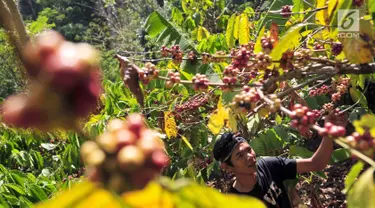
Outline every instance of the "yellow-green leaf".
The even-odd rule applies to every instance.
[[[353,124],[355,127],[355,129],[358,133],[363,134],[365,131],[365,129],[370,129],[370,132],[373,137],[375,137],[375,115],[369,114],[365,114],[367,115],[363,115],[360,120],[355,120],[353,123]]]
[[[262,51],[261,39],[263,36],[265,32],[265,26],[263,26],[263,27],[259,33],[258,35],[254,49],[254,53],[258,53]]]
[[[336,8],[337,10],[338,2],[340,0],[331,0],[328,2],[328,6],[327,13],[330,18],[332,13],[332,11],[333,13]]]
[[[208,31],[205,27],[199,26],[197,34],[197,40],[200,41],[202,40],[210,37],[210,33]]]
[[[360,161],[353,165],[352,167],[347,175],[346,179],[345,180],[345,190],[344,188],[343,192],[345,195],[350,189],[356,180],[358,176],[362,170],[364,166],[364,163]]]
[[[234,40],[238,40],[239,37],[240,25],[241,16],[239,15],[237,15],[235,19],[233,31],[233,37],[236,39]]]
[[[244,13],[240,15],[241,17],[239,29],[239,42],[241,45],[246,44],[250,41],[250,32],[248,16]]]
[[[277,124],[281,124],[282,123],[282,119],[280,115],[278,114],[276,114],[276,116],[275,120]]]
[[[231,48],[234,46],[235,40],[233,35],[234,27],[235,22],[236,14],[234,14],[229,18],[226,30],[226,39],[227,45],[230,49]]]
[[[193,148],[191,144],[187,138],[183,136],[181,137],[182,139],[188,147],[192,150],[193,150]]]
[[[220,96],[220,99],[219,99],[216,112],[212,113],[209,120],[208,125],[208,127],[213,134],[217,134],[221,132],[220,131],[224,126],[225,122],[228,118],[229,117],[227,109],[224,108],[222,104],[222,99]]]
[[[59,194],[52,200],[44,202],[42,202],[36,205],[36,208],[40,208],[59,207],[70,207],[79,202],[84,200],[90,195],[94,193],[97,189],[97,188],[93,183],[86,181],[85,182],[75,185],[70,190]]]
[[[328,16],[327,9],[322,9],[324,10],[321,10],[317,12],[316,13],[315,19],[317,24],[323,25],[327,25],[328,20]],[[316,3],[316,8],[321,8],[325,6],[326,2],[326,0],[317,0]]]
[[[151,182],[151,183],[147,185],[145,189],[137,191],[126,193],[122,195],[122,199],[129,205],[132,207],[141,208],[150,208],[148,207],[157,208],[162,208],[166,207],[167,208],[171,208],[175,207],[174,204],[174,199],[172,193],[171,193],[158,184],[154,182]]]
[[[237,122],[235,113],[231,110],[229,110],[228,115],[229,116],[227,126],[229,128],[233,131],[231,132],[236,132],[238,131],[237,126]]]
[[[165,131],[169,139],[170,138],[177,137],[177,127],[173,114],[170,112],[165,112],[164,115]]]
[[[354,184],[352,190],[350,190],[348,195],[347,202],[349,208],[355,208],[359,207],[364,208],[375,208],[375,194],[374,175],[373,177],[374,171],[374,167],[370,168],[360,176],[359,180]]]
[[[368,105],[367,100],[364,94],[360,91],[354,87],[351,87],[349,91],[352,99],[355,103],[359,102],[363,107],[367,107]]]
[[[301,28],[312,24],[310,23],[303,23],[296,25],[291,28],[286,32],[285,33],[277,45],[272,51],[270,55],[272,58],[272,60],[280,60],[282,53],[283,53],[289,49],[292,49],[298,45],[299,45],[301,37],[300,30]]]

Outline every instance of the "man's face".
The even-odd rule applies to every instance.
[[[233,173],[242,174],[251,174],[255,172],[256,172],[256,155],[254,151],[247,142],[242,142],[235,148],[231,156],[231,161],[233,166],[229,168]]]

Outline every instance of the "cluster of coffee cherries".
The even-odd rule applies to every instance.
[[[272,60],[270,56],[267,54],[262,53],[264,52],[260,52],[255,55],[256,62],[255,60],[255,63],[254,61],[252,66],[256,69],[259,70],[265,70],[272,64]]]
[[[361,134],[357,132],[352,133],[352,135],[348,136],[345,138],[345,142],[351,147],[360,151],[371,158],[374,158],[375,156],[375,139],[371,134],[368,129],[362,134]]]
[[[176,105],[174,111],[177,113],[182,113],[186,111],[190,112],[195,110],[199,107],[203,106],[208,103],[209,99],[209,97],[205,95],[199,94],[195,96],[190,98],[190,99],[181,104]]]
[[[306,66],[308,64],[308,60],[309,60],[312,54],[312,52],[311,50],[306,48],[302,48],[301,50],[297,51],[294,53],[295,61],[294,67],[299,68]]]
[[[163,168],[169,164],[169,157],[166,155],[163,141],[158,137],[157,133],[149,129],[145,126],[143,117],[139,114],[130,114],[125,121],[120,119],[113,119],[108,123],[106,131],[101,135],[97,137],[95,141],[88,141],[83,144],[81,148],[81,158],[87,166],[86,173],[90,181],[97,182],[107,188],[115,191],[121,193],[132,190],[142,189],[152,180],[160,174]]]
[[[169,50],[166,46],[162,46],[161,48],[161,52],[160,50],[162,56],[164,57],[168,57],[170,52],[170,48]]]
[[[226,85],[222,86],[222,90],[231,90],[233,85],[237,82],[237,76],[239,72],[239,69],[237,68],[233,68],[233,67],[231,64],[224,69],[223,74],[224,76],[222,81]]]
[[[49,130],[55,128],[74,128],[74,124],[81,118],[87,116],[97,105],[101,91],[100,70],[100,54],[91,46],[84,43],[73,43],[65,40],[64,37],[55,31],[47,31],[26,44],[22,52],[22,56],[27,72],[30,77],[30,84],[28,94],[14,95],[6,99],[2,106],[3,116],[3,121],[8,124],[22,128],[37,128],[43,130]]]
[[[258,93],[254,88],[250,88],[249,86],[244,86],[242,91],[241,93],[236,95],[233,100],[232,105],[236,111],[240,112],[241,113],[247,112],[252,110],[256,107],[257,103],[260,99],[260,95]]]
[[[201,56],[202,60],[202,64],[209,64],[212,60],[211,61],[212,57],[211,54],[206,53],[202,53]]]
[[[232,64],[234,68],[240,68],[238,69],[246,68],[249,60],[252,55],[252,51],[246,49],[248,48],[244,47],[241,47],[240,49],[232,50],[231,52],[232,60]]]
[[[320,50],[325,48],[320,44],[317,42],[314,43],[314,49],[316,50]]]
[[[292,8],[290,5],[284,5],[283,7],[282,5],[281,12],[281,16],[287,18],[291,16]]]
[[[280,61],[280,67],[285,70],[287,71],[288,70],[292,70],[294,68],[293,65],[294,52],[290,50],[287,51],[283,53],[281,58]]]
[[[173,72],[172,71],[168,72],[168,74],[169,79],[170,80],[166,81],[166,87],[169,88],[174,87],[172,86],[176,83],[180,83],[181,79],[180,78],[180,73],[178,72]]]
[[[346,93],[350,84],[350,78],[342,77],[341,76],[338,80],[334,80],[332,81],[332,85],[334,88],[336,92],[332,94],[331,99],[334,102],[336,102],[340,100],[342,95]]]
[[[314,90],[315,89],[310,90],[309,95],[310,96],[314,97],[315,96],[320,96],[325,95],[329,93],[331,93],[332,89],[331,87],[326,85],[322,85],[321,87]]]
[[[178,64],[182,63],[183,53],[180,49],[180,47],[179,45],[175,45],[170,48],[170,49],[165,46],[162,46],[160,51],[162,56],[164,57],[168,57],[170,54],[172,55],[173,63]]]
[[[172,46],[170,51],[171,51],[173,62],[175,64],[180,64],[182,61],[183,56],[183,52],[180,50],[180,46],[179,45],[175,45],[173,46]]]
[[[334,109],[334,104],[332,103],[327,103],[323,105],[323,110],[328,113],[332,112]]]
[[[275,41],[276,40],[271,37],[263,36],[261,39],[261,44],[263,51],[264,52],[268,54],[272,51]]]
[[[331,45],[331,50],[333,55],[337,56],[338,55],[342,52],[343,48],[343,46],[341,42],[333,42]]]
[[[197,91],[206,91],[208,89],[209,85],[209,81],[207,77],[205,76],[207,75],[202,75],[198,73],[199,74],[197,74],[192,78],[193,86],[194,90]]]
[[[292,127],[297,129],[301,134],[306,135],[309,130],[309,126],[315,123],[316,119],[316,114],[312,111],[306,106],[302,106],[301,104],[295,104],[292,108],[292,114],[290,115],[292,119],[291,124]]]
[[[188,60],[191,62],[195,62],[197,60],[197,56],[195,52],[194,51],[190,51],[188,54]]]
[[[344,137],[346,132],[345,127],[341,126],[334,125],[334,124],[330,122],[326,122],[324,125],[324,128],[320,128],[318,131],[318,134],[323,137],[328,136],[335,138],[340,137]]]
[[[152,80],[158,77],[159,73],[159,71],[153,63],[147,62],[144,67],[141,68],[138,72],[139,80],[143,82],[142,83],[146,85]]]
[[[275,94],[271,94],[270,96],[269,94],[269,97],[272,102],[272,103],[268,105],[268,107],[269,111],[274,113],[275,112],[279,110],[281,106],[281,99],[278,98]]]

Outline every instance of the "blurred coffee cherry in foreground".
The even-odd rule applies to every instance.
[[[88,166],[86,174],[91,181],[96,182],[118,193],[123,193],[132,190],[142,189],[152,180],[159,175],[164,167],[169,164],[169,157],[166,155],[163,141],[158,137],[157,132],[146,128],[143,117],[139,114],[130,114],[125,121],[118,119],[111,120],[107,126],[107,130],[94,141],[88,141],[83,144],[81,150],[81,156],[86,165]]]
[[[66,41],[60,34],[54,31],[47,31],[30,42],[25,46],[22,56],[25,67],[30,78],[30,85],[27,89],[28,92],[21,95],[12,96],[7,99],[2,106],[3,120],[7,124],[23,128],[37,128],[43,130],[48,130],[55,127],[64,128],[74,128],[74,125],[79,118],[86,117],[96,106],[99,99],[101,89],[100,76],[100,55],[93,47],[88,44],[82,43],[74,43]]]

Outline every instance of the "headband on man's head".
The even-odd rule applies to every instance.
[[[222,137],[215,143],[214,150],[214,155],[215,159],[221,162],[226,162],[231,156],[235,148],[241,143],[247,141],[242,137],[238,136],[238,134],[228,133],[226,133],[220,136]]]

